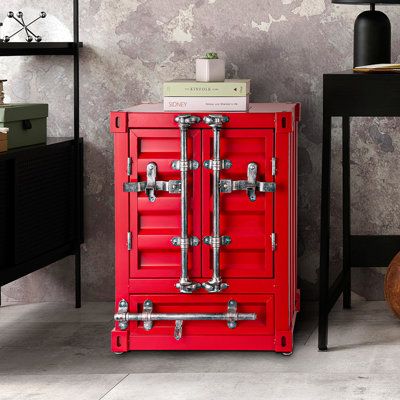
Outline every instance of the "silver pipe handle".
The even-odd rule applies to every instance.
[[[228,117],[220,115],[210,115],[203,118],[203,121],[213,129],[213,134],[214,138],[213,143],[213,159],[205,161],[205,167],[213,170],[213,228],[212,237],[204,237],[204,243],[212,245],[213,261],[213,274],[211,280],[202,284],[203,288],[207,290],[210,293],[218,293],[228,288],[228,284],[222,281],[220,270],[220,248],[221,244],[230,244],[230,238],[225,236],[221,237],[220,234],[220,172],[221,168],[228,168],[233,164],[228,160],[224,160],[223,163],[220,159],[220,132],[224,123],[229,121]]]
[[[175,122],[179,125],[180,133],[180,145],[181,159],[172,163],[172,168],[181,170],[181,238],[176,237],[172,239],[172,244],[181,247],[181,276],[179,281],[175,286],[182,293],[188,294],[192,293],[201,287],[201,284],[190,280],[188,275],[188,252],[189,246],[197,246],[199,243],[199,239],[195,237],[188,237],[188,189],[187,189],[188,173],[189,169],[193,170],[198,168],[198,162],[193,160],[188,161],[187,148],[187,136],[188,130],[192,124],[198,123],[202,120],[197,116],[185,115],[180,115],[175,118]]]

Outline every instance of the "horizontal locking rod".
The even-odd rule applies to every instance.
[[[232,299],[228,301],[226,313],[153,313],[153,302],[150,300],[146,300],[143,304],[143,313],[129,313],[128,310],[129,309],[128,302],[123,299],[119,302],[118,312],[114,315],[114,319],[118,324],[120,329],[125,331],[128,327],[129,321],[144,321],[144,330],[148,331],[153,328],[153,321],[175,321],[175,332],[174,336],[178,341],[182,336],[182,327],[183,321],[226,321],[228,328],[235,329],[238,321],[249,320],[247,321],[256,320],[257,316],[255,313],[237,313],[237,302]]]
[[[179,320],[186,321],[197,321],[195,320],[204,321],[228,321],[233,320],[237,321],[244,320],[256,320],[258,316],[254,313],[238,313],[234,314],[226,313],[158,313],[152,313],[149,315],[145,313],[127,313],[125,314],[115,314],[115,321],[171,321]]]

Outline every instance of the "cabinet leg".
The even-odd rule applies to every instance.
[[[351,228],[351,207],[350,203],[351,199],[350,188],[351,173],[350,168],[350,117],[343,117],[342,122],[342,129],[343,133],[342,140],[342,162],[343,168],[342,172],[343,192],[343,271],[344,281],[343,302],[343,306],[346,310],[351,308]]]
[[[75,307],[77,308],[81,308],[81,254],[80,247],[77,252],[75,254]]]
[[[319,288],[319,316],[318,345],[320,351],[327,351],[328,335],[329,296],[329,255],[330,233],[330,203],[331,169],[331,117],[324,114],[323,125],[323,139],[322,162],[322,174],[321,197],[321,230],[320,253]]]

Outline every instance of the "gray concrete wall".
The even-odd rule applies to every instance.
[[[303,118],[300,135],[299,156],[299,267],[303,292],[308,297],[315,297],[319,256],[319,225],[321,140],[322,73],[351,68],[352,64],[352,30],[355,17],[363,8],[351,6],[333,6],[326,0],[82,0],[81,5],[81,38],[85,44],[82,54],[81,67],[82,115],[81,128],[85,141],[85,212],[86,242],[83,248],[83,295],[86,300],[108,300],[113,298],[114,251],[113,222],[112,139],[108,131],[108,111],[144,102],[160,102],[162,82],[173,78],[194,77],[194,59],[211,49],[227,60],[228,77],[252,78],[252,100],[257,102],[274,101],[300,101],[303,105]],[[395,233],[399,231],[398,155],[400,135],[396,135],[399,125],[392,119],[355,120],[353,125],[352,144],[353,231],[359,233]],[[8,101],[44,101],[50,104],[49,130],[53,136],[72,135],[72,64],[68,57],[0,59],[0,76],[10,79],[6,87]],[[73,299],[73,260],[64,260],[56,265],[33,274],[3,288],[4,301],[48,301]],[[17,0],[7,2],[7,7],[16,11],[21,9],[33,17],[42,9],[48,12],[49,18],[38,23],[35,29],[43,34],[45,40],[70,40],[72,31],[72,1],[44,0],[34,2]],[[359,294],[368,298],[382,298],[383,271],[378,269],[355,271],[354,286]],[[333,170],[334,200],[333,217],[340,216],[340,157],[336,147],[340,142],[340,121],[335,121],[334,139],[336,154]],[[393,22],[393,61],[400,62],[400,10],[395,7],[384,7]],[[336,242],[332,254],[337,263],[340,259],[340,247]],[[5,18],[5,34],[16,28]],[[334,224],[333,234],[340,235],[340,224]]]

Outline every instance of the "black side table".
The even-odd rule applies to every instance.
[[[345,71],[339,73],[325,74],[323,78],[323,138],[322,171],[321,218],[320,271],[319,324],[319,350],[326,351],[328,342],[328,317],[331,310],[343,292],[343,308],[351,308],[351,267],[386,267],[400,249],[400,236],[364,236],[351,234],[350,185],[350,117],[391,117],[400,116],[400,74],[375,74],[355,73],[351,71]],[[331,287],[329,281],[330,259],[329,255],[330,235],[331,138],[331,117],[342,117],[343,136],[342,149],[343,223],[343,265],[340,273]]]

